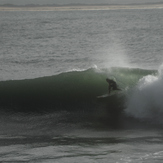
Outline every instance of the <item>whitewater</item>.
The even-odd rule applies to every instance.
[[[163,95],[163,50],[162,46],[163,38],[162,22],[163,16],[162,9],[116,9],[118,10],[54,11],[0,11],[0,73],[0,162],[48,162],[75,162],[105,162],[133,163],[142,162],[161,162],[163,158],[163,152],[162,148],[163,138],[163,103],[162,99]],[[106,78],[110,78],[117,82],[122,91],[115,93],[111,96],[103,98],[96,97],[107,94],[108,90]]]

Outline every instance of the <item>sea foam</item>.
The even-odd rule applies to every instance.
[[[137,84],[133,89],[127,98],[127,107],[125,111],[127,114],[133,117],[143,120],[149,120],[154,123],[159,123],[163,124],[163,118],[162,120],[163,112],[163,64],[159,69],[157,75],[149,75],[145,76],[139,80]]]

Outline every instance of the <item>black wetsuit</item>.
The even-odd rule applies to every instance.
[[[109,84],[108,88],[109,92],[109,94],[111,90],[120,90],[117,86],[116,82],[112,80],[108,79],[107,80],[108,84]]]

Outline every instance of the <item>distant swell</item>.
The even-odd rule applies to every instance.
[[[88,110],[96,107],[98,102],[96,97],[103,94],[106,94],[108,87],[105,78],[109,77],[115,80],[123,91],[129,90],[136,85],[139,80],[145,76],[155,74],[157,73],[157,71],[127,68],[113,68],[100,70],[92,68],[84,71],[77,71],[67,72],[52,76],[33,79],[20,80],[2,81],[0,83],[0,110],[15,111],[27,112],[31,111],[34,112],[43,111],[68,110],[73,110],[86,109]],[[116,104],[116,99],[112,99]],[[121,103],[124,105],[124,102]]]

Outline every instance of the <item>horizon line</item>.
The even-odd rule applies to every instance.
[[[145,3],[141,4],[74,4],[54,5],[56,4],[50,5],[31,5],[33,4],[27,5],[14,5],[8,4],[4,5],[0,5],[0,11],[55,11],[78,10],[110,10],[127,9],[152,9],[156,8],[161,9],[163,8],[163,3]]]

